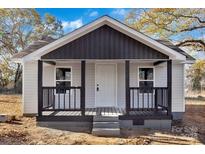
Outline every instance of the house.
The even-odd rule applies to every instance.
[[[23,64],[23,111],[25,115],[37,115],[37,120],[39,125],[56,127],[60,126],[66,129],[83,130],[93,130],[93,134],[101,134],[98,132],[106,132],[107,134],[115,132],[119,133],[120,128],[171,128],[171,123],[172,119],[181,119],[185,110],[184,87],[184,67],[185,63],[195,60],[189,55],[169,42],[162,40],[155,40],[108,16],[103,16],[57,40],[48,37],[35,42],[23,51],[13,56],[13,60]]]

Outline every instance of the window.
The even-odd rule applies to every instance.
[[[56,68],[56,87],[60,87],[64,88],[65,87],[70,87],[71,85],[71,68]],[[60,93],[62,93],[65,91],[62,89],[60,89]],[[59,90],[57,90],[57,93],[59,93]]]
[[[148,89],[150,88],[148,87],[153,87],[154,85],[154,72],[153,68],[139,68],[139,87],[142,87],[146,89],[140,90],[141,93],[150,93],[153,91]]]

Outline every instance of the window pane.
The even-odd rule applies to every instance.
[[[66,71],[65,74],[65,80],[71,80],[71,74],[70,70],[68,71]]]
[[[142,80],[153,80],[153,68],[140,68],[139,71],[139,79]]]
[[[56,71],[56,80],[71,80],[71,69],[69,68],[57,68]]]

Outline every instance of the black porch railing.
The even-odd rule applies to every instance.
[[[168,114],[168,88],[166,87],[131,87],[129,88],[130,92],[130,111],[134,110],[139,111],[154,111],[163,110],[167,112]]]
[[[42,87],[42,96],[41,113],[44,111],[83,111],[82,104],[82,88],[80,87]],[[166,87],[148,87],[150,88],[144,87],[129,87],[130,95],[130,106],[129,111],[161,111],[159,112],[164,111],[168,114],[169,107],[168,102],[168,88]]]
[[[81,111],[81,87],[42,87],[42,94],[43,92],[42,99],[42,107],[41,111]]]

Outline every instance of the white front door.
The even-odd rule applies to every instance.
[[[96,75],[95,84],[96,84],[95,87],[96,100],[95,107],[115,107],[116,105],[116,65],[114,64],[96,64],[95,77]]]

